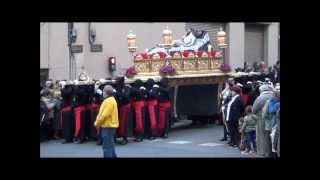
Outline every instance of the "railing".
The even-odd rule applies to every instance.
[[[196,58],[177,58],[155,59],[148,59],[134,60],[134,63],[135,69],[139,75],[160,74],[159,73],[160,68],[168,62],[171,65],[175,68],[178,74],[202,73],[205,72],[220,72],[220,67],[223,61],[222,59],[216,59],[208,57],[204,57],[200,58],[194,57]]]

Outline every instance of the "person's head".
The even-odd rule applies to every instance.
[[[103,96],[106,97],[104,98],[109,97],[113,95],[113,87],[110,85],[105,85],[103,91]]]
[[[50,88],[52,85],[53,84],[51,80],[49,80],[45,82],[45,84],[46,88]]]
[[[246,115],[253,113],[252,112],[252,107],[253,106],[249,105],[245,108],[245,111]]]
[[[143,81],[140,79],[138,79],[134,81],[132,85],[133,87],[138,88],[142,86],[143,86]]]
[[[230,78],[229,77],[228,82],[229,87],[232,87],[234,84],[235,83],[234,78]]]
[[[264,84],[260,86],[259,89],[260,93],[267,91],[271,91],[271,88],[268,84]]]
[[[65,87],[66,83],[66,81],[60,81],[59,84],[60,89],[63,89]]]
[[[116,86],[119,88],[123,88],[124,84],[125,84],[125,80],[124,76],[118,76],[116,79]]]
[[[236,95],[240,94],[241,90],[238,86],[234,86],[231,88],[231,92],[232,96],[236,96]]]
[[[151,89],[155,83],[155,81],[151,78],[150,78],[146,81],[145,85],[147,89]]]
[[[160,83],[159,81],[160,86],[162,86],[164,88],[168,87],[169,83],[168,78],[161,78]]]

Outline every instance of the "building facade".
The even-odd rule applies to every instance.
[[[186,29],[191,28],[208,31],[211,40],[211,44],[216,48],[216,34],[221,28],[226,32],[228,46],[225,50],[225,61],[231,65],[233,69],[238,67],[242,67],[245,60],[251,65],[254,61],[264,61],[269,66],[274,65],[279,58],[280,50],[279,45],[280,37],[279,33],[280,23],[190,23],[192,22],[184,23],[177,23],[73,23],[73,28],[76,32],[76,38],[72,45],[82,45],[82,51],[72,55],[71,50],[69,47],[70,39],[68,33],[70,29],[68,23],[40,23],[40,80],[43,81],[49,78],[58,80],[67,79],[65,80],[74,79],[84,69],[92,78],[96,79],[105,78],[124,73],[125,69],[133,65],[132,57],[127,48],[127,34],[131,29],[137,37],[137,52],[142,52],[153,47],[162,42],[162,32],[167,25],[172,30],[174,39],[179,39],[186,33]],[[91,52],[90,33],[94,29],[95,39],[94,44],[102,45],[102,52]],[[108,69],[108,57],[116,56],[116,72],[112,75]]]

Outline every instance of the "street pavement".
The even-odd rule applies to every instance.
[[[116,145],[116,153],[119,158],[125,158],[129,157],[136,158],[221,158],[246,158],[259,157],[256,155],[242,155],[238,148],[231,147],[224,142],[219,141],[223,133],[223,127],[220,125],[211,124],[205,125],[190,125],[190,121],[185,120],[179,123],[171,130],[167,139],[158,138],[154,140],[145,140],[141,142],[134,142],[133,139],[129,138],[129,143],[125,145]],[[72,143],[66,144],[61,144],[62,140],[52,140],[40,143],[40,157],[43,158],[49,157],[74,158],[101,158],[103,155],[102,146],[98,146],[93,142],[88,142],[81,144],[76,144]]]

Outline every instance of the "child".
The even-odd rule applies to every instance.
[[[245,134],[242,132],[241,131],[242,126],[244,122],[244,118],[242,117],[240,118],[239,119],[239,131],[241,136],[240,145],[239,147],[240,151],[244,151],[246,147],[246,141]]]
[[[245,110],[246,116],[244,117],[244,121],[240,130],[241,133],[245,133],[244,134],[246,141],[246,150],[240,153],[247,155],[248,153],[255,154],[256,152],[256,131],[255,133],[256,127],[256,122],[258,117],[254,114],[252,112],[252,106],[247,106]],[[253,148],[252,150],[251,146],[252,144]]]

